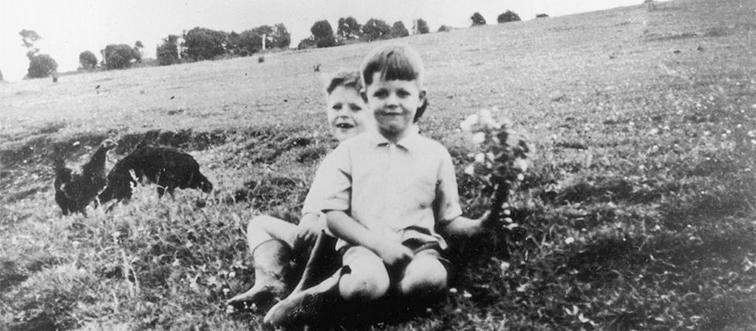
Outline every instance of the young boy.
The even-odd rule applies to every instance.
[[[293,251],[300,251],[303,246],[311,245],[316,237],[325,227],[325,216],[321,211],[322,207],[315,203],[323,200],[316,197],[321,193],[312,188],[308,193],[302,210],[303,216],[298,226],[280,219],[265,215],[257,216],[248,223],[247,238],[255,269],[255,284],[251,289],[228,300],[228,304],[246,303],[259,305],[264,301],[283,298],[289,290],[290,266]],[[332,135],[341,142],[364,131],[371,119],[367,114],[366,107],[360,95],[362,87],[359,73],[342,71],[332,76],[325,84],[327,108],[326,113],[328,122]]]
[[[423,86],[423,64],[418,54],[410,48],[401,46],[390,46],[377,49],[369,54],[361,66],[361,72],[365,88],[363,95],[378,127],[344,142],[323,161],[313,184],[325,192],[326,199],[320,204],[327,215],[328,228],[340,239],[336,247],[342,254],[344,267],[340,272],[319,285],[283,301],[271,309],[264,320],[273,324],[293,323],[297,312],[314,310],[307,305],[318,304],[318,297],[336,290],[345,301],[369,301],[382,297],[393,287],[398,294],[411,297],[432,295],[446,289],[447,271],[441,261],[441,251],[448,246],[436,228],[450,235],[473,235],[481,232],[485,218],[472,220],[461,216],[455,173],[450,155],[441,144],[419,135],[413,123],[419,109],[424,108],[426,91]]]

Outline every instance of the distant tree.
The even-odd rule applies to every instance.
[[[56,72],[57,68],[57,63],[53,58],[48,55],[44,54],[29,55],[30,63],[29,67],[27,71],[27,78],[40,78],[47,77]]]
[[[396,21],[393,25],[391,29],[390,34],[391,38],[399,38],[409,36],[409,32],[401,21]]]
[[[317,47],[317,43],[313,36],[311,36],[302,40],[301,40],[297,47],[297,49],[301,50],[304,49],[316,48]]]
[[[240,55],[240,34],[234,31],[232,31],[227,35],[225,43],[224,42],[226,53],[235,56]]]
[[[326,47],[331,47],[336,45],[336,41],[335,39],[333,30],[330,24],[327,20],[322,20],[314,23],[310,30],[314,39],[316,43],[317,47],[321,48]]]
[[[255,29],[249,29],[251,30],[246,30],[239,34],[238,43],[238,55],[243,56],[248,56],[258,52],[262,49],[262,34]]]
[[[426,21],[421,18],[419,18],[415,21],[415,25],[413,27],[414,33],[420,34],[424,34],[429,33],[429,29]]]
[[[499,24],[504,23],[517,21],[521,21],[521,19],[519,15],[512,11],[508,10],[507,11],[499,15],[498,14],[497,21]]]
[[[95,55],[95,54],[88,50],[87,50],[80,53],[79,58],[80,65],[82,69],[89,70],[94,69],[97,65],[98,61]]]
[[[452,30],[452,28],[448,26],[444,25],[441,25],[437,31],[440,32],[448,32]]]
[[[179,62],[178,42],[179,36],[175,35],[169,35],[167,38],[163,39],[163,43],[157,47],[156,54],[159,65],[171,65]]]
[[[385,21],[378,19],[371,18],[364,24],[362,28],[362,32],[363,38],[369,41],[384,39],[389,39],[391,32],[391,28]]]
[[[141,59],[140,55],[135,49],[128,45],[124,44],[111,44],[106,46],[102,53],[104,58],[105,67],[108,69],[121,69],[130,67],[133,62],[136,62]]]
[[[4,80],[1,69],[0,71],[0,82],[3,82]]]
[[[472,22],[472,26],[486,25],[487,24],[485,19],[479,12],[475,12],[471,17],[470,19]]]
[[[340,18],[338,21],[337,36],[343,40],[352,40],[360,38],[362,26],[354,17],[350,16],[346,18]]]
[[[34,55],[39,51],[34,45],[36,41],[40,40],[41,36],[37,33],[35,31],[31,30],[22,29],[19,34],[22,38],[22,44],[27,50],[27,57],[29,57],[29,54]]]
[[[278,24],[274,25],[270,38],[271,38],[271,47],[280,48],[284,49],[289,47],[291,43],[291,37],[286,27],[282,22]]]
[[[182,45],[184,49],[182,56],[194,61],[207,60],[211,60],[225,53],[224,43],[227,39],[227,34],[222,31],[218,31],[200,27],[196,27],[183,34],[184,43]]]
[[[135,57],[136,57],[136,61],[137,63],[141,63],[142,58],[144,53],[143,54],[143,49],[144,47],[142,42],[138,40],[137,40],[133,48]]]
[[[544,13],[539,13],[541,14],[538,14],[534,17],[539,18],[547,18],[550,16]]]

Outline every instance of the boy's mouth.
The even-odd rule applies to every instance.
[[[355,126],[349,123],[340,122],[342,123],[339,123],[335,124],[335,127],[343,129],[349,129],[354,127]]]

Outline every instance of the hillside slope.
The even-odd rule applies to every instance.
[[[389,302],[380,306],[393,315],[362,315],[337,321],[343,328],[470,330],[527,329],[735,329],[756,327],[756,119],[756,2],[747,0],[678,0],[647,6],[634,6],[590,13],[413,36],[398,40],[313,50],[265,54],[265,63],[250,58],[65,76],[56,85],[46,79],[0,84],[0,243],[0,288],[0,324],[12,329],[235,329],[260,328],[260,313],[247,311],[227,312],[223,300],[253,283],[244,236],[245,222],[259,212],[295,220],[318,160],[335,144],[325,134],[319,78],[312,67],[319,63],[323,72],[357,67],[362,56],[380,43],[399,42],[414,46],[424,58],[431,106],[421,124],[423,133],[441,141],[452,153],[458,170],[468,163],[473,149],[458,129],[461,119],[481,108],[497,107],[496,116],[511,116],[517,128],[527,131],[536,152],[522,191],[516,196],[513,217],[522,227],[516,231],[497,231],[456,248],[457,269],[448,296],[430,308],[403,314]],[[115,137],[120,145],[109,161],[109,167],[143,138],[191,151],[217,189],[211,196],[184,190],[173,199],[158,200],[153,187],[139,187],[131,203],[114,207],[112,214],[90,209],[89,215],[61,216],[53,198],[51,154],[56,144],[71,163],[81,161],[105,137]],[[480,183],[459,171],[458,180],[466,215],[480,216],[487,200],[478,196]]]

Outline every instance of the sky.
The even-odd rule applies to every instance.
[[[354,16],[361,24],[372,18],[382,19],[390,25],[399,20],[410,30],[414,19],[421,18],[427,21],[431,31],[437,30],[439,26],[468,27],[473,13],[480,12],[489,24],[495,24],[497,15],[511,9],[524,20],[533,19],[537,13],[545,13],[552,17],[576,13],[640,4],[642,0],[282,0],[273,1],[253,0],[41,0],[0,0],[0,69],[6,81],[16,81],[22,79],[28,67],[28,63],[19,33],[22,29],[34,30],[43,38],[35,44],[42,54],[49,54],[57,61],[59,72],[74,70],[79,66],[78,55],[85,50],[92,51],[100,60],[100,50],[109,44],[133,44],[138,40],[143,42],[145,57],[155,58],[155,48],[170,34],[180,34],[197,26],[218,30],[239,32],[262,25],[285,24],[292,37],[291,47],[296,47],[299,41],[309,36],[312,23],[326,18],[336,31],[336,23],[340,17]]]

